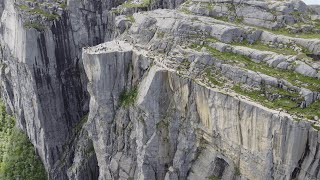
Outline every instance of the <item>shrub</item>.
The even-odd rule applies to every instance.
[[[133,104],[135,101],[138,93],[137,88],[138,87],[133,87],[133,88],[127,91],[127,90],[122,91],[120,94],[119,98],[120,106],[122,106],[126,107]]]
[[[20,130],[15,127],[15,123],[13,117],[9,116],[5,111],[5,107],[1,101],[0,104],[0,179],[7,180],[17,179],[36,180],[46,180],[46,175],[45,170],[39,158],[36,154],[33,145],[29,141],[28,137]]]
[[[42,23],[32,22],[27,22],[25,23],[24,24],[24,28],[30,29],[33,28],[37,30],[38,31],[44,31],[46,29],[45,25],[41,24]]]

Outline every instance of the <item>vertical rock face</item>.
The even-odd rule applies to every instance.
[[[26,132],[37,150],[51,178],[56,179],[79,179],[95,179],[98,174],[95,153],[85,155],[77,153],[80,146],[90,149],[92,143],[84,132],[74,130],[81,124],[80,120],[89,110],[89,97],[86,89],[87,79],[83,69],[81,54],[81,48],[98,44],[114,38],[114,14],[108,11],[113,7],[118,6],[122,1],[105,0],[97,1],[82,1],[68,0],[64,6],[63,2],[59,5],[60,1],[42,1],[32,2],[4,0],[0,2],[0,13],[2,14],[1,29],[2,64],[1,73],[2,96],[7,104],[7,110],[16,116],[18,126]],[[77,162],[76,158],[83,159],[87,163]],[[52,14],[57,17],[53,20],[49,18]],[[37,12],[31,11],[38,8]]]
[[[107,25],[111,18],[107,13],[107,9],[110,9],[115,3],[111,1],[98,2],[94,1],[83,2],[67,1],[70,6],[69,11],[62,11],[61,15],[58,19],[51,22],[41,21],[45,27],[43,30],[26,28],[24,16],[28,18],[28,14],[19,8],[19,4],[24,2],[14,2],[9,0],[5,2],[5,9],[3,13],[1,27],[2,64],[1,75],[2,82],[3,96],[8,105],[8,109],[15,114],[19,127],[26,131],[33,144],[34,144],[47,169],[54,179],[67,179],[66,169],[64,172],[56,172],[63,166],[70,166],[75,149],[68,148],[77,135],[75,129],[81,119],[88,111],[88,95],[86,89],[87,79],[84,74],[81,56],[81,48],[84,46],[93,45],[104,41],[105,38],[110,38],[107,32],[110,27]],[[89,167],[93,169],[98,165],[93,163],[87,163]],[[81,140],[85,145],[89,146],[91,140]],[[85,136],[81,136],[78,139],[88,138]],[[95,159],[94,154],[91,158]]]
[[[16,116],[18,126],[26,132],[34,145],[48,172],[48,179],[108,180],[113,179],[162,179],[166,180],[187,179],[289,179],[319,179],[319,140],[316,121],[310,120],[309,116],[316,120],[319,100],[319,63],[307,57],[317,57],[320,52],[320,41],[316,38],[306,39],[303,35],[311,36],[318,32],[318,15],[307,16],[308,7],[300,1],[243,1],[186,2],[178,10],[158,10],[130,15],[134,12],[160,8],[177,8],[184,0],[131,1],[127,2],[111,0],[53,0],[25,1],[0,0],[1,26],[0,30],[1,58],[0,75],[2,96],[7,105],[7,110]],[[296,22],[307,23],[302,27],[288,27],[294,32],[308,32],[291,37],[248,26],[247,24],[272,29],[291,25]],[[242,88],[260,98],[259,104],[236,92],[238,85]],[[285,55],[274,49],[284,49]],[[292,114],[292,109],[303,112]],[[251,45],[258,44],[258,50]],[[276,68],[283,69],[274,73]],[[228,21],[222,17],[228,15]],[[308,114],[309,120],[303,119]]]
[[[233,94],[227,94],[217,89],[208,88],[204,84],[180,76],[170,70],[157,65],[150,65],[161,63],[159,59],[149,57],[145,51],[136,49],[126,42],[120,41],[113,41],[84,50],[83,55],[85,69],[89,80],[88,89],[91,97],[89,119],[87,126],[89,133],[93,140],[98,160],[100,172],[100,179],[205,179],[209,177],[219,177],[223,179],[235,179],[239,177],[250,179],[300,179],[319,178],[317,167],[319,164],[316,159],[318,152],[318,132],[312,128],[308,122],[300,121],[295,121],[287,114],[267,109],[260,105],[241,98]],[[131,91],[138,85],[136,102],[127,106],[123,106],[121,95],[124,91]]]
[[[87,128],[94,141],[95,151],[100,152],[97,157],[99,165],[100,175],[100,179],[113,179],[134,177],[136,162],[137,157],[135,153],[137,146],[135,140],[129,137],[135,131],[132,122],[130,122],[130,113],[126,110],[119,109],[119,97],[120,93],[127,90],[132,91],[145,70],[148,68],[148,61],[141,55],[132,53],[132,45],[119,41],[110,43],[105,46],[96,46],[101,51],[91,50],[84,50],[83,57],[86,61],[84,63],[89,81],[88,86],[88,91],[92,93],[90,100],[92,105],[89,111],[96,112],[89,115],[90,122]],[[109,163],[113,163],[111,169],[116,172],[110,172]],[[116,160],[110,160],[115,156]]]

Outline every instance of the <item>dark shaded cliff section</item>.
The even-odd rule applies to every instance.
[[[22,0],[13,1],[9,0],[0,0],[0,8],[7,8],[17,14],[14,30],[10,29],[12,24],[3,21],[0,32],[4,36],[5,31],[15,31],[21,33],[23,37],[13,37],[12,41],[19,42],[26,45],[21,47],[18,53],[13,53],[9,42],[1,41],[1,64],[2,96],[7,106],[7,111],[13,114],[17,120],[17,126],[25,132],[35,147],[42,161],[49,176],[53,179],[98,179],[99,173],[97,159],[92,144],[92,140],[88,137],[87,132],[82,129],[83,124],[81,120],[89,112],[89,96],[86,88],[88,81],[83,67],[81,54],[83,47],[93,46],[114,38],[114,21],[115,15],[108,10],[123,3],[125,1],[105,0],[90,0],[81,2],[73,0],[68,0],[68,6],[56,20],[39,22],[47,27],[39,32],[36,28],[24,27],[22,23],[32,21],[33,15],[19,9],[16,5],[27,5],[44,2],[30,2],[26,3]],[[150,5],[151,9],[162,8],[174,8],[183,2],[165,1],[160,0]],[[78,162],[76,158],[84,160],[84,162]],[[38,21],[44,18],[35,17]],[[8,8],[14,6],[14,10]]]

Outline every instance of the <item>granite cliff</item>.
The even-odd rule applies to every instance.
[[[1,92],[7,111],[16,117],[17,124],[28,136],[40,157],[48,174],[48,179],[163,179],[167,180],[184,179],[319,179],[319,153],[320,81],[320,16],[319,7],[305,5],[302,1],[200,0],[183,1],[179,0],[131,1],[91,0],[75,1],[44,0],[40,1],[4,0],[0,2],[1,22]]]

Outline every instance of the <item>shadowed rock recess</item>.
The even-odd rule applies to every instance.
[[[309,6],[298,0],[127,0],[0,0],[1,27],[0,32],[0,60],[1,96],[6,105],[6,111],[16,117],[16,126],[25,132],[34,146],[47,172],[47,179],[60,180],[139,180],[214,180],[218,179],[229,180],[296,180],[320,180],[320,78],[320,6]]]

